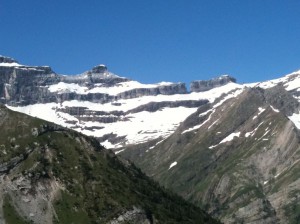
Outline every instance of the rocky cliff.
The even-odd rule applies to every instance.
[[[96,66],[90,70],[79,75],[71,76],[65,76],[56,74],[49,66],[27,66],[19,64],[16,60],[8,57],[0,56],[0,98],[2,103],[6,103],[15,106],[22,106],[39,103],[47,103],[54,102],[59,103],[71,100],[82,100],[99,103],[110,102],[115,100],[135,98],[137,97],[149,95],[159,95],[157,94],[167,95],[187,93],[185,84],[181,83],[169,83],[165,85],[147,86],[140,88],[141,87],[126,88],[122,91],[116,94],[110,94],[98,89],[99,87],[104,88],[114,87],[131,80],[110,73],[105,65]]]
[[[50,67],[46,66],[25,66],[20,64],[13,59],[8,57],[0,56],[0,102],[4,103],[8,103],[12,105],[25,105],[27,104],[48,101],[48,98],[52,98],[54,96],[48,96],[47,91],[44,87],[55,83],[59,80],[58,76],[54,73]]]
[[[190,88],[192,92],[200,92],[207,91],[214,88],[219,87],[231,82],[236,82],[236,79],[228,75],[222,75],[222,76],[208,80],[203,80],[195,81],[191,82],[190,87]]]

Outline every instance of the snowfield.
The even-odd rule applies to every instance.
[[[197,108],[187,108],[185,107],[171,108],[166,107],[154,112],[143,111],[138,113],[131,113],[124,116],[119,121],[110,123],[102,123],[95,121],[84,122],[69,114],[59,111],[61,109],[71,107],[85,107],[89,110],[94,111],[101,111],[106,112],[119,111],[126,112],[143,105],[153,102],[197,100],[202,100],[206,99],[212,103],[224,93],[235,92],[229,94],[225,99],[233,97],[242,92],[243,86],[235,83],[229,83],[229,84],[204,92],[184,94],[147,96],[130,99],[123,99],[116,101],[102,104],[75,100],[58,103],[37,104],[19,107],[15,107],[7,106],[11,109],[17,111],[49,121],[56,123],[65,127],[71,128],[90,136],[101,137],[107,134],[115,134],[126,139],[125,144],[136,144],[159,138],[165,138],[172,134],[176,129],[186,118],[197,110]],[[86,87],[82,87],[77,84],[61,83],[49,86],[49,91],[54,92],[75,91],[79,93],[85,94],[89,92]],[[121,83],[121,84],[112,88],[111,94],[116,94],[125,90],[133,89],[137,87],[150,88],[156,87],[160,85],[169,85],[173,83],[162,83],[151,85],[144,85],[134,81]],[[106,140],[102,144],[108,148],[115,148],[122,147],[122,144],[113,144]],[[110,88],[104,87],[101,92],[109,92]],[[69,121],[73,121],[76,125],[70,123]],[[96,130],[91,127],[98,127]],[[96,87],[100,89],[102,87]],[[236,90],[239,90],[237,94]]]
[[[206,123],[209,122],[216,108],[224,103],[228,99],[237,97],[242,93],[245,88],[253,87],[270,88],[280,83],[289,91],[296,91],[300,90],[300,71],[297,71],[281,78],[259,83],[242,84],[231,83],[203,92],[193,92],[185,94],[145,96],[129,99],[122,99],[107,103],[95,103],[88,101],[83,101],[73,100],[60,103],[55,103],[37,104],[19,107],[15,107],[7,106],[12,110],[17,111],[49,121],[81,132],[90,136],[101,137],[108,134],[114,134],[125,139],[124,143],[112,143],[106,140],[101,143],[108,148],[118,148],[128,144],[136,144],[159,138],[164,139],[173,133],[180,124],[189,116],[197,110],[197,108],[188,108],[184,107],[172,108],[166,107],[154,112],[143,111],[136,113],[129,113],[128,111],[149,103],[158,102],[169,102],[193,100],[207,100],[212,103],[222,96],[222,100],[214,105],[212,109],[201,114],[198,116],[204,116],[209,113],[208,119],[203,122],[187,129],[183,133],[197,130]],[[54,92],[59,94],[71,92],[75,92],[79,94],[100,93],[115,96],[123,92],[135,89],[144,88],[154,88],[175,84],[170,82],[163,82],[155,84],[143,84],[136,81],[126,81],[118,83],[111,87],[107,87],[100,83],[96,84],[91,88],[74,83],[70,83],[70,80],[84,78],[84,74],[73,77],[66,77],[69,83],[62,82],[52,85],[46,86],[50,92]],[[97,112],[98,111],[108,113],[97,117],[116,117],[117,122],[105,123],[94,121],[85,121],[79,118],[60,111],[70,107],[84,107],[88,110]],[[300,114],[295,113],[288,118],[300,129]],[[0,63],[0,66],[14,66],[19,67],[23,65],[16,63]],[[265,111],[265,108],[258,108],[258,112],[252,119],[256,119],[259,115]],[[227,140],[230,141],[234,137],[239,137],[238,132],[219,143],[220,144]],[[117,117],[111,113],[114,111],[121,111],[124,115]],[[244,137],[252,137],[256,130],[251,131]],[[108,77],[118,77],[112,73],[107,72]],[[279,110],[271,106],[274,112],[279,112]],[[217,122],[211,123],[209,127],[212,127]],[[296,96],[294,97],[300,101],[300,97]]]

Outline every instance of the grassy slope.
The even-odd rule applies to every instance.
[[[167,191],[146,176],[138,169],[131,164],[124,165],[113,153],[102,148],[95,139],[87,137],[73,131],[67,130],[38,119],[10,111],[0,106],[0,127],[3,131],[0,137],[0,143],[1,163],[9,161],[16,156],[23,158],[18,166],[10,170],[10,175],[15,176],[22,174],[27,175],[30,171],[32,183],[40,182],[46,179],[54,179],[60,182],[65,187],[53,203],[57,216],[54,220],[55,223],[105,223],[135,206],[144,209],[148,217],[162,223],[217,223],[204,212],[172,193]],[[40,133],[36,136],[33,135],[33,128],[38,128]],[[11,216],[16,213],[4,210],[5,214]],[[15,223],[10,218],[7,223]],[[5,203],[5,208],[10,205]]]

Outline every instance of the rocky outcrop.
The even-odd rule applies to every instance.
[[[191,82],[190,86],[190,90],[193,92],[201,92],[210,90],[210,89],[222,86],[230,82],[236,82],[236,79],[228,75],[222,75],[224,76],[220,76],[220,77],[205,81],[203,80],[195,81]]]
[[[15,59],[8,57],[0,55],[0,63],[18,63]]]
[[[107,67],[104,65],[102,64],[94,67],[93,68],[90,73],[92,74],[95,73],[104,73],[108,72]]]
[[[127,211],[114,220],[109,222],[108,224],[124,224],[128,223],[145,224],[153,224],[157,223],[153,221],[153,216],[152,218],[151,214],[148,214],[143,210],[135,207],[131,210]]]
[[[164,85],[154,88],[140,88],[127,91],[121,93],[117,95],[115,99],[117,100],[120,99],[126,99],[135,98],[143,96],[147,96],[151,95],[153,96],[161,94],[164,95],[183,94],[187,93],[187,91],[186,87],[184,83],[177,83],[169,85]]]
[[[50,101],[55,98],[51,93],[50,95],[48,91],[45,87],[52,84],[57,83],[59,79],[58,75],[54,73],[50,67],[46,66],[26,66],[22,65],[10,66],[2,66],[0,61],[0,103],[7,103],[13,105],[25,105],[40,102]],[[6,57],[0,57],[0,60],[7,63],[18,63],[14,60]]]
[[[156,102],[152,102],[135,108],[135,109],[127,111],[127,113],[125,114],[136,113],[143,111],[155,112],[156,111],[166,107],[172,108],[181,107],[179,106],[190,108],[196,108],[209,103],[209,101],[207,100],[197,100],[199,101],[193,100],[195,101],[191,100],[190,101],[186,100],[187,101],[172,101]]]
[[[286,116],[290,116],[294,113],[299,111],[299,107],[300,105],[297,99],[294,98],[293,93],[292,94],[286,91],[285,88],[281,85],[279,85],[272,88],[267,89],[264,94],[267,102],[275,108],[276,108],[283,112]]]
[[[115,75],[112,73],[108,72],[106,66],[102,65],[101,66],[97,66],[90,70],[82,74],[78,75],[68,75],[60,76],[60,80],[61,82],[70,83],[75,83],[80,85],[81,86],[85,86],[89,88],[91,88],[95,87],[95,84],[101,84],[102,87],[111,87],[119,83],[129,81],[129,79]]]

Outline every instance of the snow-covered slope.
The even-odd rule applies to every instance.
[[[277,85],[283,85],[287,91],[290,91],[295,90],[300,91],[300,70],[289,74],[288,74],[280,78],[266,81],[262,82],[246,84],[244,85],[251,87],[259,87],[265,89],[271,88]]]
[[[51,85],[48,87],[50,92],[61,93],[65,93],[74,92],[82,94],[97,93],[107,94],[112,95],[117,95],[123,92],[124,92],[135,89],[142,88],[147,88],[145,89],[153,88],[157,88],[161,86],[165,86],[173,84],[174,83],[163,82],[156,84],[143,84],[136,81],[127,81],[119,83],[117,85],[113,86],[105,86],[105,85],[101,83],[93,85],[95,86],[91,88],[90,88],[86,86],[82,86],[77,83],[70,83],[60,82],[56,84]]]
[[[7,106],[11,109],[50,121],[73,129],[81,132],[85,134],[97,137],[102,137],[106,135],[112,135],[123,138],[113,144],[110,138],[104,140],[102,144],[109,148],[115,148],[130,144],[136,144],[159,138],[164,138],[173,133],[182,121],[197,110],[197,107],[187,107],[183,105],[178,107],[166,106],[155,111],[139,110],[135,113],[134,109],[143,106],[147,107],[151,103],[168,102],[169,106],[173,102],[179,102],[207,100],[212,103],[224,94],[230,93],[231,91],[240,92],[244,87],[234,83],[228,83],[227,85],[204,92],[183,94],[167,95],[145,96],[129,99],[123,99],[101,104],[88,101],[81,101],[75,100],[65,101],[61,103],[54,103],[38,104],[15,107]],[[68,113],[68,108],[84,108],[85,111],[90,111],[90,115],[81,115],[77,113],[73,114]],[[117,87],[112,87],[112,94],[114,94]],[[228,97],[234,97],[234,94],[229,94]],[[105,88],[108,93],[110,88]],[[112,122],[107,122],[107,120],[112,120]],[[124,85],[128,85],[127,81]]]

